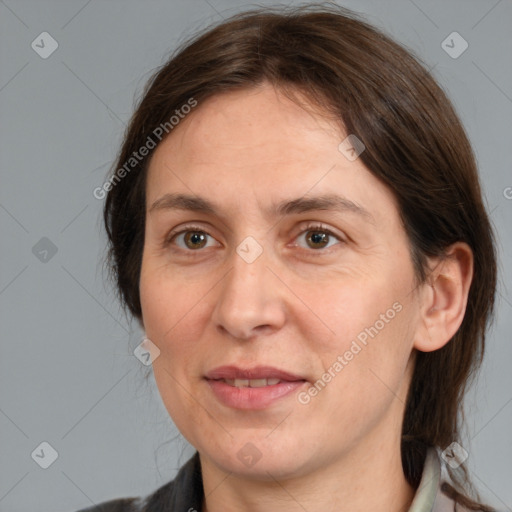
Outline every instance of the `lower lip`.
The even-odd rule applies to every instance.
[[[254,410],[266,408],[278,400],[287,396],[306,384],[306,381],[283,381],[277,384],[273,385],[256,388],[247,387],[239,388],[230,385],[220,380],[212,380],[206,379],[208,384],[219,401],[229,407],[240,409],[252,409]]]

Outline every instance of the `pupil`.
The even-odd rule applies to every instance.
[[[320,244],[321,246],[325,246],[327,242],[327,239],[328,235],[324,233],[320,232],[313,232],[310,236],[310,238],[313,244]]]
[[[201,246],[205,244],[201,243],[205,241],[205,237],[204,233],[198,232],[193,232],[187,236],[189,244],[194,248],[200,247]]]

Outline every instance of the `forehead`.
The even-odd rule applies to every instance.
[[[257,88],[232,91],[214,96],[200,104],[175,127],[171,133],[156,149],[150,162],[147,189],[147,202],[149,206],[164,192],[182,192],[231,200],[240,207],[255,198],[261,204],[266,201],[275,202],[290,197],[299,197],[311,192],[322,194],[335,192],[359,203],[377,204],[384,199],[393,204],[391,194],[365,167],[360,159],[351,162],[339,149],[340,142],[346,137],[340,124],[329,120],[312,106],[305,109],[268,84]]]
[[[340,129],[320,116],[306,110],[269,85],[264,85],[254,88],[246,88],[216,95],[201,103],[174,128],[170,135],[156,149],[155,155],[167,150],[168,154],[174,152],[176,157],[186,157],[188,161],[196,164],[221,162],[239,166],[248,165],[253,157],[257,162],[286,160],[292,157],[296,160],[317,156],[327,149],[332,153],[336,151],[342,133]],[[326,140],[327,133],[331,134],[331,140]]]

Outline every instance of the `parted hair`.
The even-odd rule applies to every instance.
[[[395,196],[408,241],[418,283],[424,283],[429,277],[427,257],[442,257],[451,243],[466,242],[474,253],[474,272],[464,318],[458,331],[443,348],[429,353],[417,352],[403,420],[401,454],[404,474],[413,488],[419,485],[428,446],[444,449],[460,438],[464,417],[462,405],[465,393],[483,358],[486,334],[493,313],[497,267],[493,232],[484,204],[474,155],[466,133],[448,97],[418,57],[352,12],[337,6],[312,4],[293,8],[259,8],[236,15],[187,39],[152,76],[144,90],[129,124],[112,173],[121,168],[171,116],[192,98],[200,104],[216,94],[269,83],[298,102],[298,93],[341,124],[347,134],[355,134],[367,148],[358,156],[370,172],[384,183]],[[120,299],[129,313],[142,321],[139,282],[144,242],[146,175],[153,149],[109,189],[104,204],[104,221],[109,243],[106,263]],[[449,468],[452,484],[445,484],[444,491],[470,510],[494,510],[480,503],[463,464],[456,472]]]

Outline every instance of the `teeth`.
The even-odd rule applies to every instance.
[[[253,388],[258,387],[264,387],[268,385],[267,380],[268,379],[251,379],[249,382],[249,386]]]
[[[282,381],[280,379],[274,378],[268,379],[221,379],[229,385],[233,386],[238,388],[247,387],[255,388],[268,386],[275,385]]]

